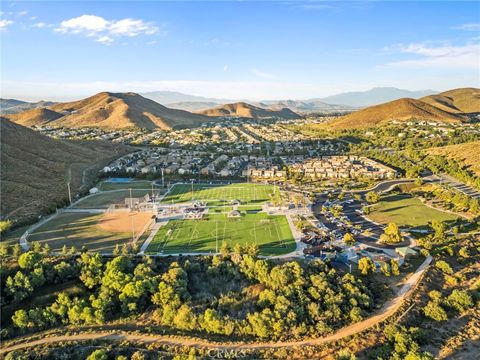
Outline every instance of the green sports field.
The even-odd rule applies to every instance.
[[[162,252],[166,254],[197,252],[215,252],[217,243],[219,247],[225,240],[232,249],[236,243],[243,245],[251,243],[258,245],[261,254],[269,256],[289,253],[295,250],[295,241],[286,217],[282,215],[271,215],[261,212],[263,203],[272,202],[280,203],[281,197],[279,189],[271,185],[251,183],[235,183],[237,184],[219,185],[193,184],[177,184],[172,187],[162,203],[170,204],[190,202],[194,200],[206,202],[210,212],[201,219],[194,219],[170,220],[166,225],[162,226],[148,247],[146,253],[155,253]],[[242,214],[237,218],[229,218],[228,213],[233,209],[232,200],[240,200],[240,205],[236,207]]]
[[[242,205],[250,204],[251,205],[256,204],[260,205],[270,201],[280,201],[280,193],[278,189],[272,185],[251,183],[235,183],[237,184],[219,185],[192,184],[177,184],[172,187],[163,201],[165,203],[180,203],[189,202],[193,200],[206,201],[209,206],[222,205],[226,201],[239,200]]]
[[[166,254],[194,252],[215,252],[216,244],[220,247],[224,240],[232,249],[236,243],[243,245],[251,243],[258,245],[261,254],[266,256],[285,254],[295,250],[295,242],[288,223],[286,217],[282,215],[269,215],[265,213],[259,213],[253,214],[247,213],[238,218],[229,218],[227,214],[209,214],[202,219],[174,220],[169,221],[166,225],[162,226],[147,249],[147,253],[155,253],[162,252]]]
[[[379,203],[371,206],[371,211],[368,217],[376,222],[386,224],[390,222],[394,222],[400,226],[405,227],[423,227],[433,220],[446,221],[446,222],[456,220],[457,216],[431,208],[423,204],[419,199],[406,195],[389,195],[383,197]]]

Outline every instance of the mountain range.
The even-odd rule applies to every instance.
[[[337,129],[366,128],[375,126],[389,122],[394,120],[399,121],[420,120],[449,123],[468,121],[473,114],[480,113],[480,89],[472,88],[463,88],[447,91],[439,94],[426,96],[420,99],[404,98],[369,107],[331,121],[329,125],[333,128]]]
[[[366,91],[348,92],[317,99],[312,99],[311,101],[319,100],[326,103],[333,104],[340,104],[352,107],[358,107],[356,108],[371,106],[403,98],[411,98],[416,99],[437,93],[437,91],[431,90],[410,91],[410,90],[399,89],[394,87],[376,87]]]
[[[32,109],[46,107],[54,105],[56,103],[49,101],[29,102],[13,99],[0,99],[0,114],[12,114]]]
[[[47,108],[38,108],[14,114],[6,114],[1,116],[23,126],[42,126],[46,125],[75,128],[84,127],[95,127],[107,129],[123,129],[128,128],[161,129],[166,130],[197,127],[207,122],[218,121],[223,117],[263,118],[274,117],[291,119],[302,117],[288,109],[276,110],[263,109],[246,103],[236,103],[224,105],[199,113],[195,113],[166,107],[135,93],[115,93],[103,92],[78,101],[63,103],[57,103]]]
[[[197,127],[212,121],[222,121],[227,117],[250,118],[277,118],[290,119],[301,118],[302,114],[314,112],[319,108],[324,112],[340,113],[345,112],[351,113],[333,121],[330,125],[336,128],[364,128],[394,120],[400,121],[413,119],[446,122],[466,121],[472,116],[468,114],[480,112],[480,90],[473,88],[465,88],[451,90],[437,94],[425,96],[419,99],[409,98],[402,98],[354,111],[348,106],[327,104],[318,99],[303,101],[288,100],[284,101],[268,101],[256,103],[237,102],[212,106],[214,102],[198,102],[206,108],[195,112],[167,107],[135,93],[115,93],[103,92],[78,101],[54,104],[47,107],[35,108],[14,114],[5,114],[1,116],[24,126],[47,125],[70,127],[98,127],[108,129],[143,128],[148,129],[162,129],[166,130]],[[14,107],[22,105],[11,99],[7,101]],[[174,99],[182,98],[179,93],[175,93]]]
[[[47,108],[34,109],[20,113],[2,116],[19,124],[27,126],[40,125],[49,125],[69,127],[96,127],[110,129],[137,128],[156,129],[166,129],[195,127],[213,119],[206,116],[176,109],[170,109],[151,100],[134,93],[115,93],[103,92],[78,101],[62,103],[57,103]]]

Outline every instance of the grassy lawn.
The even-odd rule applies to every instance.
[[[274,192],[274,186],[270,185],[247,183],[237,183],[239,184],[219,185],[214,185],[194,184],[192,193],[192,185],[188,184],[180,184],[174,185],[163,201],[166,203],[176,203],[189,202],[193,199],[207,202],[211,206],[219,206],[223,205],[223,201],[240,200],[242,205],[249,204],[262,204],[270,201],[280,199],[280,193],[277,188]]]
[[[389,195],[382,198],[378,204],[371,206],[371,211],[368,217],[374,221],[380,223],[385,224],[390,222],[394,222],[403,227],[419,227],[426,226],[431,220],[448,221],[455,221],[457,216],[427,207],[419,199],[406,195]]]
[[[104,181],[98,184],[97,187],[102,191],[116,190],[125,189],[151,189],[152,186],[150,181],[142,180],[137,180],[139,181],[134,181],[127,183],[113,183]]]
[[[20,238],[26,230],[28,230],[29,226],[23,226],[13,230],[9,230],[5,235],[3,233],[1,236],[1,242],[10,245],[18,244],[20,239]]]
[[[215,252],[217,239],[219,248],[224,240],[232,249],[236,243],[244,245],[250,243],[258,244],[261,255],[276,255],[289,253],[295,250],[295,242],[285,215],[273,216],[263,213],[242,215],[241,218],[230,218],[225,214],[210,214],[200,220],[170,220],[166,226],[161,227],[146,252],[154,253],[162,251],[167,254],[172,253],[201,252]]]
[[[102,229],[97,225],[104,214],[74,213],[63,213],[43,225],[28,237],[28,241],[37,241],[43,244],[48,243],[53,250],[59,250],[65,245],[68,247],[75,246],[79,251],[84,244],[90,250],[105,252],[112,251],[117,243],[121,245],[132,240],[132,234],[129,232],[109,232]]]
[[[118,191],[103,193],[99,193],[83,200],[74,205],[75,208],[108,208],[111,204],[118,203],[124,203],[124,199],[130,196],[130,192],[127,190],[123,191]],[[151,190],[132,190],[132,197],[140,197],[146,194],[151,194]]]

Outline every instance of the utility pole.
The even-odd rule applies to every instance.
[[[70,182],[67,182],[67,186],[68,190],[69,202],[71,206],[72,204],[72,198],[71,193]]]

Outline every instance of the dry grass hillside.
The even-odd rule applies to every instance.
[[[449,123],[460,122],[466,120],[466,116],[459,114],[453,114],[421,101],[408,98],[404,98],[374,106],[369,107],[355,112],[336,120],[330,124],[332,128],[337,129],[360,128],[366,128],[376,126],[394,120],[400,121],[417,120],[425,120]]]
[[[115,93],[103,92],[78,101],[63,103],[57,103],[44,111],[54,112],[59,117],[53,120],[25,112],[13,115],[5,115],[8,119],[28,126],[39,125],[49,122],[54,126],[75,127],[97,127],[109,129],[136,128],[159,129],[186,128],[199,126],[206,121],[212,121],[208,117],[181,110],[168,108],[134,93]]]
[[[44,108],[38,108],[14,114],[5,115],[8,119],[16,123],[24,126],[43,125],[58,119],[62,117],[63,115],[54,111]]]
[[[420,99],[422,101],[448,112],[455,113],[480,113],[480,89],[474,88],[461,88],[439,93],[441,94],[427,96]]]
[[[210,109],[205,110],[200,113],[202,114],[214,117],[231,117],[254,118],[270,118],[275,117],[287,119],[294,119],[302,117],[286,107],[280,110],[272,110],[266,109],[259,107],[243,102],[238,102],[236,103],[226,104]]]
[[[1,138],[1,217],[10,219],[15,222],[31,219],[38,215],[53,210],[57,204],[67,201],[68,196],[66,183],[70,177],[72,192],[86,190],[98,170],[113,159],[130,151],[126,146],[100,141],[85,141],[77,142],[56,140],[2,118],[0,122]]]
[[[427,150],[428,153],[434,155],[439,155],[444,156],[448,158],[454,159],[463,163],[468,167],[478,176],[480,176],[480,141],[476,141],[472,142],[466,143],[461,144],[451,145],[441,147],[431,148]]]

